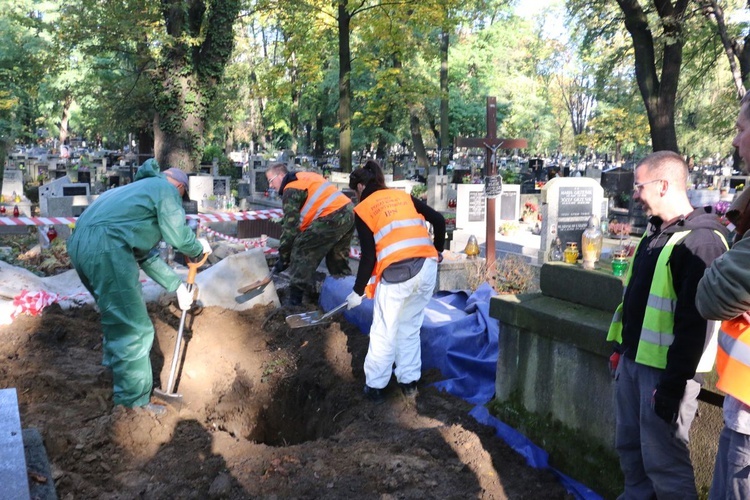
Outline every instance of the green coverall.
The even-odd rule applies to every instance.
[[[160,173],[156,160],[147,160],[138,170],[133,183],[103,193],[80,216],[67,247],[70,258],[83,284],[93,296],[100,310],[103,335],[103,364],[112,368],[114,387],[114,404],[130,407],[143,406],[149,402],[153,381],[149,355],[155,334],[141,291],[138,265],[152,279],[169,291],[175,291],[181,283],[180,277],[152,250],[162,239],[180,252],[192,257],[202,255],[202,247],[188,226],[178,190]]]

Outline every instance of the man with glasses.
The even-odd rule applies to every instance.
[[[312,172],[289,172],[284,164],[278,163],[269,167],[265,173],[269,188],[274,190],[282,196],[283,217],[278,260],[272,271],[277,274],[288,268],[290,284],[284,304],[288,306],[300,306],[305,291],[311,292],[315,272],[323,257],[330,275],[336,277],[352,275],[348,260],[354,228],[353,204],[350,199],[322,176]]]
[[[642,204],[649,218],[649,225],[637,248],[627,275],[623,301],[617,309],[607,339],[617,342],[611,365],[615,380],[616,446],[625,480],[624,499],[663,498],[697,498],[694,475],[688,447],[688,432],[697,410],[697,398],[704,373],[712,370],[716,349],[716,333],[718,324],[704,320],[698,312],[695,303],[696,288],[706,268],[727,249],[725,229],[710,207],[692,208],[687,196],[688,167],[682,157],[672,151],[659,151],[647,156],[635,169],[634,199]]]

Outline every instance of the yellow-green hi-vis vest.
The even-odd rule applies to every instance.
[[[669,261],[673,248],[691,232],[683,231],[672,235],[663,248],[658,258],[651,284],[635,359],[637,363],[661,369],[666,367],[668,350],[674,340],[674,314],[677,298],[672,282],[672,277]],[[720,322],[709,321],[707,327],[707,341],[696,372],[707,372],[712,369],[717,347],[716,336]],[[608,341],[622,342],[622,317],[623,305],[621,302],[615,312],[607,337]],[[625,281],[625,291],[632,275],[632,264],[628,269]],[[727,248],[726,240],[720,232],[715,231]],[[646,238],[645,234],[639,243],[636,254]]]

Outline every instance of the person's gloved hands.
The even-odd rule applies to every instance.
[[[277,275],[284,271],[286,268],[283,263],[281,259],[278,259],[274,266],[272,270],[272,274]]]
[[[621,354],[620,353],[615,351],[610,357],[609,360],[609,369],[612,377],[614,378],[615,376],[616,371],[619,364]]]
[[[347,309],[350,310],[358,306],[362,303],[363,297],[355,292],[353,291],[346,297],[347,305]]]
[[[438,252],[438,264],[442,262],[443,260],[443,256],[442,252]]]
[[[193,294],[189,291],[184,283],[181,283],[177,289],[176,292],[179,308],[184,311],[190,310],[193,302]]]
[[[679,412],[681,397],[677,397],[664,389],[657,385],[652,396],[652,407],[657,415],[663,420],[669,424],[673,424],[676,423]]]
[[[212,248],[210,244],[206,238],[199,238],[196,240],[200,243],[203,248],[203,253],[206,254],[211,254],[212,252]]]

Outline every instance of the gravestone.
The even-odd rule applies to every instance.
[[[520,185],[504,185],[503,190],[498,200],[500,205],[499,216],[500,220],[519,220],[520,202]]]
[[[564,249],[568,242],[576,242],[580,250],[581,236],[587,225],[589,217],[593,214],[601,219],[602,213],[603,189],[594,179],[573,177],[555,177],[542,188],[541,197],[542,229],[540,247],[539,262],[543,263],[549,260],[550,245],[559,237]]]
[[[268,184],[267,179],[265,173],[265,169],[254,169],[251,179],[253,185],[251,193],[265,193],[268,188]]]
[[[447,175],[438,175],[438,168],[431,168],[427,181],[427,204],[434,209],[438,211],[445,211],[448,207],[448,200],[455,198],[455,189],[452,188]]]
[[[214,177],[210,175],[192,175],[188,177],[189,185],[189,192],[190,200],[198,202],[199,211],[200,211],[206,208],[202,206],[202,202],[208,197],[213,195],[214,181]]]
[[[213,194],[218,196],[223,195],[230,195],[231,193],[230,183],[231,177],[227,176],[220,176],[218,177],[214,177],[213,182]]]
[[[23,177],[23,171],[12,169],[5,169],[2,185],[2,195],[5,197],[6,203],[13,202],[12,196],[16,194],[24,198]]]
[[[456,229],[453,233],[453,238],[451,242],[451,250],[459,252],[463,250],[470,236],[474,235],[480,245],[486,243],[487,233],[487,216],[486,211],[487,205],[483,184],[458,184],[457,188],[456,207]],[[517,221],[520,216],[520,185],[503,185],[503,190],[495,205],[495,221],[511,220]],[[497,236],[497,228],[492,228],[492,234]]]

